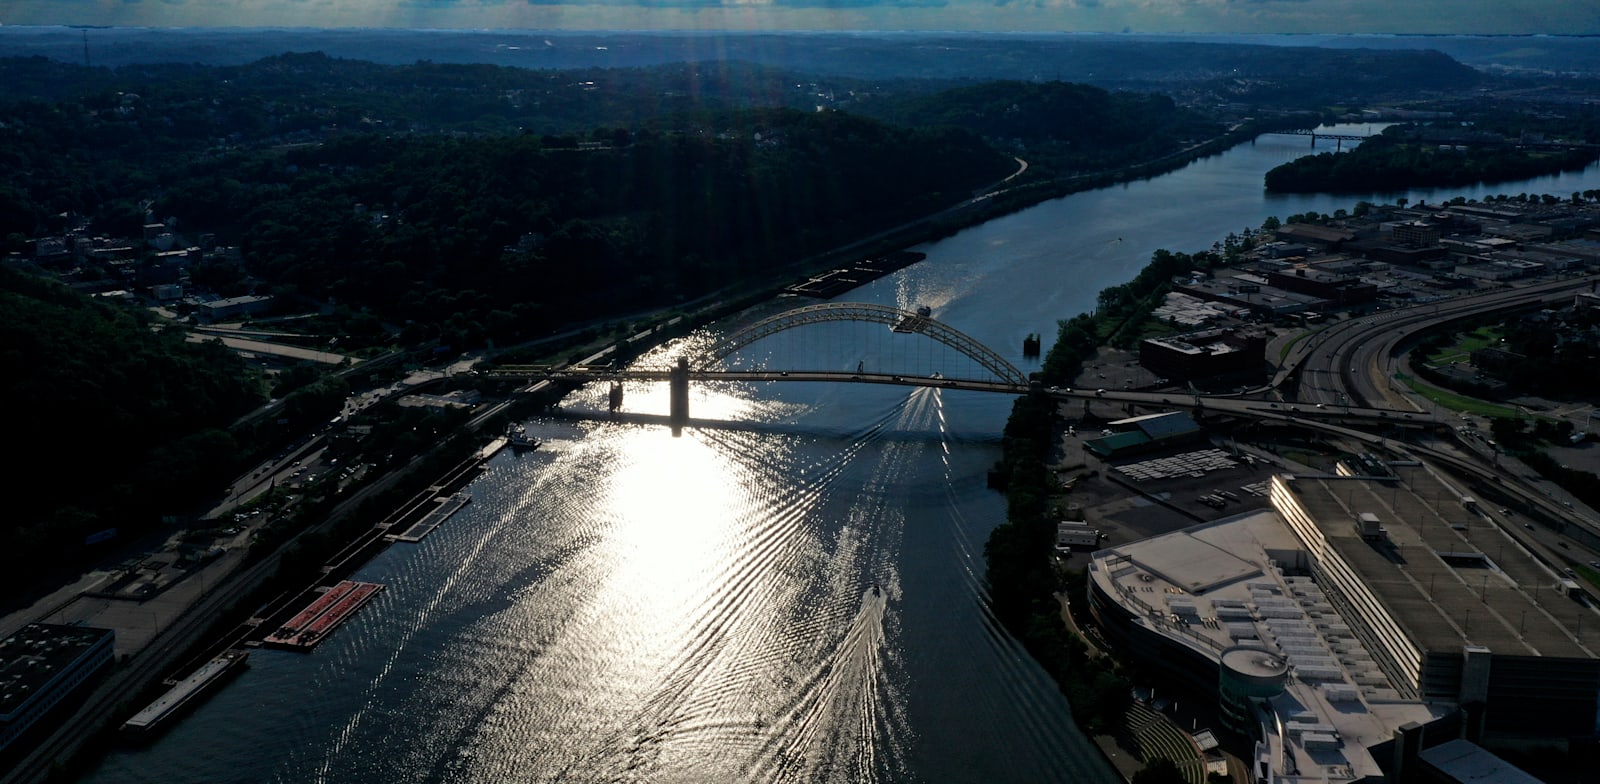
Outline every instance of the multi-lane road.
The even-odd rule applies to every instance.
[[[1456,320],[1493,313],[1559,303],[1570,299],[1576,292],[1594,287],[1600,276],[1582,276],[1471,295],[1406,308],[1383,311],[1334,323],[1295,343],[1274,380],[1274,386],[1281,386],[1298,373],[1300,400],[1312,403],[1410,407],[1408,400],[1391,387],[1392,361],[1401,345],[1417,333]]]

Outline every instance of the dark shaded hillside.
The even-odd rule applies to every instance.
[[[1104,165],[1119,165],[1176,151],[1185,144],[1219,135],[1223,129],[1218,123],[1190,110],[1179,108],[1167,96],[1128,92],[1111,93],[1089,85],[1055,82],[1036,83],[1009,81],[955,88],[927,95],[912,95],[882,100],[861,110],[891,122],[918,127],[952,127],[974,132],[1002,147],[1014,146],[1033,163],[1046,163],[1063,170]]]
[[[819,78],[859,80],[848,89],[878,90],[884,81],[1066,81],[1174,95],[1187,105],[1232,102],[1306,108],[1344,100],[1371,100],[1461,90],[1481,83],[1482,74],[1436,50],[1367,48],[1331,48],[1161,40],[1118,36],[927,34],[842,35],[728,34],[531,33],[523,31],[437,31],[369,30],[285,31],[212,30],[166,31],[107,30],[90,33],[91,46],[102,50],[97,63],[115,64],[130,72],[157,62],[201,63],[249,69],[247,63],[287,52],[325,52],[331,58],[350,58],[391,65],[459,64],[462,74],[481,73],[489,64],[540,73],[615,70],[694,65],[707,81],[707,97],[722,95],[713,85],[727,71],[730,84],[738,82],[750,67],[810,76],[773,80],[748,95],[806,97],[795,89]],[[0,51],[46,55],[58,61],[82,63],[82,43],[72,36],[0,30]]]
[[[219,429],[263,400],[258,380],[232,352],[214,343],[188,343],[182,331],[154,332],[139,312],[87,298],[52,282],[0,269],[0,414],[12,454],[0,483],[8,509],[0,521],[0,591],[21,585],[80,549],[86,535],[111,527],[130,533],[153,524],[159,515],[178,513],[201,492],[219,487],[229,478],[237,457],[233,438]]]
[[[793,261],[966,198],[972,189],[1009,174],[1016,165],[969,133],[953,129],[907,130],[840,113],[738,112],[612,136],[581,150],[576,140],[523,136],[474,139],[349,137],[286,154],[245,156],[222,167],[197,165],[159,200],[156,210],[239,239],[253,273],[267,280],[291,284],[310,296],[366,306],[388,319],[437,325],[456,316],[458,340],[523,337],[574,319],[672,302],[767,273]]]
[[[675,63],[648,68],[539,70],[494,65],[417,62],[394,66],[311,53],[276,54],[245,65],[131,64],[113,69],[62,63],[42,58],[0,58],[0,82],[8,86],[0,101],[73,101],[137,116],[142,108],[158,108],[163,119],[151,130],[221,143],[330,127],[396,132],[451,130],[496,133],[515,132],[564,133],[606,125],[632,126],[674,114],[753,107],[816,108],[818,88],[807,77],[747,63]],[[847,94],[861,82],[838,78],[825,88]],[[899,89],[935,89],[930,82]]]

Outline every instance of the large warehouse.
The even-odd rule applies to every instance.
[[[1271,482],[1272,511],[1252,513],[1097,552],[1090,563],[1089,606],[1104,632],[1131,652],[1217,695],[1224,728],[1258,741],[1253,763],[1258,781],[1381,780],[1400,758],[1454,738],[1487,743],[1587,741],[1600,735],[1600,614],[1578,586],[1518,540],[1521,527],[1501,525],[1423,465],[1393,466],[1389,477],[1279,474]],[[1428,736],[1417,744],[1393,742],[1410,731]]]
[[[1525,547],[1467,498],[1421,466],[1412,466],[1387,480],[1279,475],[1272,482],[1272,502],[1310,554],[1310,572],[1398,689],[1405,696],[1458,702],[1488,735],[1589,739],[1600,733],[1600,614],[1576,584]],[[1361,516],[1381,521],[1381,531],[1363,532]]]

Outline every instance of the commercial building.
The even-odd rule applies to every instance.
[[[1600,734],[1600,614],[1582,593],[1563,583],[1563,575],[1424,465],[1398,468],[1395,478],[1275,476],[1270,499],[1308,553],[1310,574],[1365,646],[1397,692],[1407,698],[1455,702],[1468,714],[1469,738],[1480,736],[1591,739]],[[1378,541],[1362,536],[1358,524],[1361,513],[1381,517],[1385,535]]]
[[[1267,285],[1266,279],[1255,275],[1242,274],[1227,278],[1191,281],[1175,285],[1174,289],[1202,300],[1221,303],[1227,306],[1269,318],[1325,309],[1332,303],[1319,297],[1292,292]]]
[[[1081,547],[1090,548],[1098,546],[1101,536],[1101,532],[1082,521],[1060,521],[1057,526],[1056,550],[1061,551],[1068,551],[1075,547]]]
[[[225,319],[234,318],[266,312],[273,305],[273,298],[269,296],[257,296],[251,295],[222,299],[199,303],[197,307],[197,314],[204,322],[213,322]]]
[[[1248,514],[1094,553],[1090,566],[1089,607],[1106,637],[1152,665],[1217,695],[1222,726],[1256,742],[1252,764],[1257,782],[1377,781],[1403,760],[1416,764],[1423,746],[1463,737],[1475,744],[1589,742],[1600,734],[1600,615],[1584,590],[1521,540],[1521,528],[1494,517],[1425,465],[1394,462],[1377,471],[1342,468],[1334,475],[1278,474],[1269,485],[1273,511]]]
[[[1139,360],[1141,366],[1160,376],[1172,379],[1186,379],[1203,378],[1233,372],[1259,370],[1265,361],[1266,338],[1258,333],[1235,330],[1212,329],[1141,340]]]
[[[1302,223],[1300,224],[1285,224],[1275,230],[1277,238],[1284,241],[1305,243],[1330,249],[1337,249],[1340,244],[1356,239],[1356,232],[1345,227]]]
[[[1339,272],[1322,267],[1306,265],[1297,265],[1291,269],[1269,273],[1267,277],[1268,283],[1275,288],[1324,299],[1336,305],[1343,306],[1371,302],[1377,298],[1377,287],[1353,275]]]
[[[7,748],[60,702],[76,693],[85,682],[112,662],[114,632],[107,629],[37,623],[31,623],[0,643],[0,750]]]
[[[1396,243],[1402,246],[1412,248],[1423,248],[1438,245],[1443,233],[1438,226],[1424,220],[1414,220],[1394,223],[1387,225]]]
[[[1408,724],[1436,726],[1454,713],[1451,707],[1403,697],[1391,688],[1370,654],[1308,575],[1309,556],[1275,512],[1258,511],[1095,553],[1090,565],[1089,607],[1104,635],[1147,663],[1180,679],[1191,689],[1216,694],[1223,728],[1255,742],[1247,760],[1253,769],[1252,782],[1299,784],[1382,779],[1394,732]]]

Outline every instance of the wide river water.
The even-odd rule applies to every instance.
[[[473,502],[419,545],[393,545],[354,576],[388,588],[311,654],[257,650],[248,669],[148,747],[113,751],[86,780],[95,784],[458,782],[1115,782],[1120,780],[1074,724],[1064,697],[985,610],[983,542],[1004,517],[1004,499],[984,486],[1012,400],[1003,395],[866,385],[789,383],[696,388],[694,424],[679,437],[646,418],[604,419],[603,389],[576,393],[556,415],[529,423],[546,445],[532,454],[501,453],[467,490]],[[1052,340],[1055,322],[1093,307],[1098,290],[1130,280],[1157,248],[1194,252],[1270,216],[1349,208],[1360,196],[1269,196],[1261,186],[1264,171],[1310,151],[1307,138],[1273,135],[1159,177],[1054,200],[921,247],[927,260],[838,298],[912,308],[919,305],[1024,367],[1020,342],[1031,331]],[[960,373],[960,357],[920,336],[895,335],[882,326],[818,326],[754,344],[737,355],[741,364]],[[1600,186],[1600,165],[1580,173],[1458,192],[1567,194]],[[629,387],[625,411],[665,415],[665,385]],[[1369,201],[1442,201],[1458,190],[1367,196]],[[715,337],[725,326],[662,349],[668,356]]]

